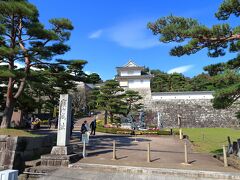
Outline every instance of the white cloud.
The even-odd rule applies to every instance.
[[[4,66],[9,64],[8,63],[2,62],[1,61],[0,66]]]
[[[114,42],[121,46],[130,48],[139,49],[143,49],[153,47],[159,45],[160,43],[156,37],[152,35],[152,34],[147,28],[147,22],[149,21],[141,20],[137,20],[139,21],[134,21],[124,22],[110,28],[106,29],[106,34],[108,38],[109,39]]]
[[[94,71],[87,70],[83,72],[85,72],[85,74],[89,75],[93,73],[98,73]]]
[[[189,70],[195,66],[191,65],[184,65],[186,66],[182,66],[171,69],[166,73],[170,73],[169,74],[176,72],[174,73],[184,73],[188,71]]]
[[[24,68],[25,67],[24,63],[21,63],[15,62],[14,65],[17,69]],[[34,67],[30,67],[31,69],[36,71],[40,71],[41,69]],[[8,63],[2,62],[1,64],[0,62],[0,66],[3,65],[8,65]]]
[[[92,32],[89,36],[90,39],[96,39],[100,37],[102,35],[103,31],[104,30],[99,29],[101,30],[98,30],[94,32]]]
[[[18,68],[16,69],[23,68],[24,68],[24,64],[20,63],[16,63],[15,61],[14,65]]]
[[[14,67],[15,65],[17,69],[22,68],[24,68],[24,64],[15,62],[14,65]],[[1,63],[0,64],[1,65],[8,65],[8,63],[3,62]]]
[[[87,70],[86,69],[85,74],[89,75],[93,72]]]

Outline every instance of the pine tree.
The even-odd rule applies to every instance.
[[[191,91],[211,91],[215,90],[214,82],[213,81],[213,76],[212,78],[209,74],[205,74],[204,73],[200,74],[192,78],[191,79],[190,81]]]
[[[53,19],[49,20],[51,27],[50,29],[46,29],[39,21],[39,14],[37,8],[26,0],[2,0],[0,3],[0,62],[8,63],[8,69],[1,72],[0,77],[8,77],[7,84],[6,103],[1,126],[2,128],[9,127],[13,110],[17,100],[23,92],[25,84],[31,73],[30,68],[42,65],[49,65],[54,56],[63,54],[70,49],[64,42],[68,40],[70,36],[70,31],[74,28],[69,20],[64,18],[58,19]],[[16,70],[16,62],[24,64],[24,68]]]
[[[100,87],[100,94],[98,95],[97,102],[97,108],[105,111],[105,114],[109,113],[111,124],[113,121],[114,115],[116,114],[120,114],[122,111],[121,107],[123,104],[122,98],[124,97],[124,89],[120,87],[119,82],[114,80],[107,80],[104,84],[104,85]],[[105,122],[103,123],[107,124],[107,116],[105,116]]]
[[[96,73],[92,73],[88,75],[86,81],[87,83],[96,84],[102,82],[102,80],[100,76],[98,76],[100,75]]]
[[[223,78],[223,76],[228,77],[229,72],[233,73],[237,80],[239,76],[240,60],[240,26],[232,27],[229,23],[225,23],[214,25],[210,27],[203,25],[196,20],[191,18],[184,18],[171,15],[159,19],[155,22],[147,24],[152,31],[154,35],[158,35],[161,42],[166,43],[175,42],[180,43],[184,43],[184,45],[180,45],[175,47],[170,51],[170,55],[174,56],[178,56],[189,55],[194,54],[203,49],[208,49],[208,56],[213,57],[217,57],[224,56],[227,52],[236,54],[236,58],[230,60],[226,63],[222,63],[215,65],[211,65],[205,68],[211,76],[220,75],[220,78]],[[239,81],[232,84],[230,81],[227,87],[223,87],[223,89],[218,90],[214,95],[214,107],[219,108],[226,108],[230,106],[239,99],[240,95],[240,83]],[[231,16],[235,16],[235,18],[239,18],[240,14],[240,0],[224,0],[215,14],[216,18],[220,21],[224,21],[228,20]]]
[[[91,90],[87,98],[88,99],[88,103],[89,111],[93,111],[97,109],[98,105],[97,101],[99,94],[100,96],[100,92],[99,88],[95,88]]]
[[[132,111],[137,111],[143,108],[143,104],[139,102],[142,98],[141,94],[140,96],[139,93],[139,92],[131,90],[126,90],[123,99],[126,104],[124,108],[124,106],[122,106],[123,111],[123,115],[126,116]]]

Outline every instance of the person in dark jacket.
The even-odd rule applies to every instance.
[[[96,118],[91,122],[90,126],[91,130],[91,135],[95,135],[96,127]]]
[[[81,134],[84,134],[88,131],[86,125],[87,121],[84,121],[84,122],[81,127]]]
[[[81,127],[80,133],[81,133],[80,137],[81,139],[79,140],[83,141],[84,139],[85,142],[89,140],[87,140],[89,137],[89,132],[88,134],[89,128],[87,124],[87,120],[86,122],[85,120]]]

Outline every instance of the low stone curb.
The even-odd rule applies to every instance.
[[[230,179],[235,180],[239,179],[240,180],[240,173],[228,172],[220,172],[210,171],[190,170],[175,169],[159,168],[149,168],[143,167],[123,166],[110,165],[98,164],[78,163],[74,164],[70,164],[68,168],[76,168],[74,169],[83,168],[95,168],[103,170],[110,170],[118,172],[132,173],[149,174],[153,174],[166,175],[186,177],[190,178],[209,179],[216,179],[220,180]]]

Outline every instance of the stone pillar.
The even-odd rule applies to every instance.
[[[71,98],[68,94],[67,94],[60,95],[59,111],[58,124],[57,142],[57,145],[52,148],[51,154],[41,156],[41,165],[46,166],[67,166],[71,163],[77,162],[81,157],[77,154],[74,154],[72,148],[69,143],[70,139],[71,118],[71,111],[72,113],[71,106]]]
[[[61,94],[60,97],[59,108],[58,125],[57,142],[57,146],[53,147],[51,154],[66,155],[70,154],[71,153],[71,149],[69,145],[70,137],[71,119],[71,113],[72,109],[71,106],[72,102],[72,98],[67,94]]]
[[[60,94],[59,112],[58,121],[58,125],[57,142],[57,146],[65,146],[69,145],[70,136],[71,118],[72,107],[71,106],[72,102],[72,98],[67,94],[62,94],[61,96]]]

